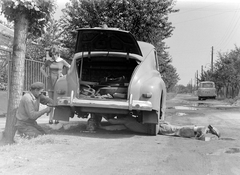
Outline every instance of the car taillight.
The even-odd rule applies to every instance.
[[[152,97],[152,93],[148,92],[150,93],[145,93],[141,95],[145,98],[151,98]]]
[[[66,94],[66,91],[64,90],[59,90],[58,89],[57,94],[62,95]]]

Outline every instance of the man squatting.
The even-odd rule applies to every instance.
[[[48,113],[51,112],[52,108],[51,107],[47,107],[41,110],[39,110],[40,103],[45,105],[49,104],[53,104],[53,100],[43,95],[44,84],[41,82],[34,82],[30,87],[30,91],[26,93],[23,95],[18,108],[16,114],[17,121],[15,127],[16,125],[17,130],[21,136],[32,137],[37,137],[37,136],[46,134],[42,127],[37,124],[36,120],[43,115]]]

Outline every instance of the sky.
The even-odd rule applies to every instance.
[[[70,0],[55,0],[57,5],[57,8],[55,13],[54,16],[55,19],[59,19],[62,14],[61,10],[64,8],[65,8],[65,4],[68,2],[70,2]]]
[[[171,37],[165,40],[166,44],[171,48],[167,50],[172,58],[172,64],[177,70],[180,79],[178,84],[186,85],[190,83],[195,84],[196,80],[195,78],[197,74],[200,75],[203,66],[204,71],[211,68],[211,58],[212,46],[213,48],[213,63],[218,59],[218,53],[225,53],[235,49],[235,45],[240,47],[240,0],[177,0],[175,7],[175,9],[179,9],[180,11],[169,16],[169,20],[175,28]]]

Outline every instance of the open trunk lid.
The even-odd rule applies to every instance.
[[[118,29],[112,29],[92,28],[86,29],[88,28],[84,29],[80,29],[78,30],[78,34],[77,41],[75,49],[75,53],[82,52],[88,52],[89,54],[92,52],[98,51],[117,52],[121,52],[129,54],[136,54],[142,56],[142,54],[138,44],[136,40],[132,34],[130,32],[122,31]]]

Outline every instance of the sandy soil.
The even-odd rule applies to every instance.
[[[158,174],[181,175],[240,175],[240,170],[239,166],[240,160],[240,146],[239,137],[240,111],[236,108],[223,108],[221,105],[217,107],[211,108],[200,107],[196,109],[180,110],[173,108],[176,106],[185,106],[197,103],[192,97],[186,96],[181,96],[181,98],[175,98],[169,101],[166,120],[174,124],[182,125],[191,124],[206,125],[210,123],[217,127],[222,132],[222,138],[218,139],[214,136],[208,135],[212,139],[208,142],[192,139],[160,135],[156,136],[150,136],[142,135],[128,131],[111,131],[99,130],[94,133],[86,132],[86,120],[73,121],[71,126],[67,123],[63,123],[61,129],[55,130],[51,128],[45,123],[40,124],[50,133],[48,135],[29,140],[16,136],[16,144],[9,146],[0,147],[0,174],[7,175],[17,174],[20,175],[43,175],[47,174],[56,175],[74,174],[99,175],[131,175],[136,174],[143,175],[147,174],[152,175]],[[109,125],[105,121],[102,125]],[[58,129],[58,124],[55,128]]]

